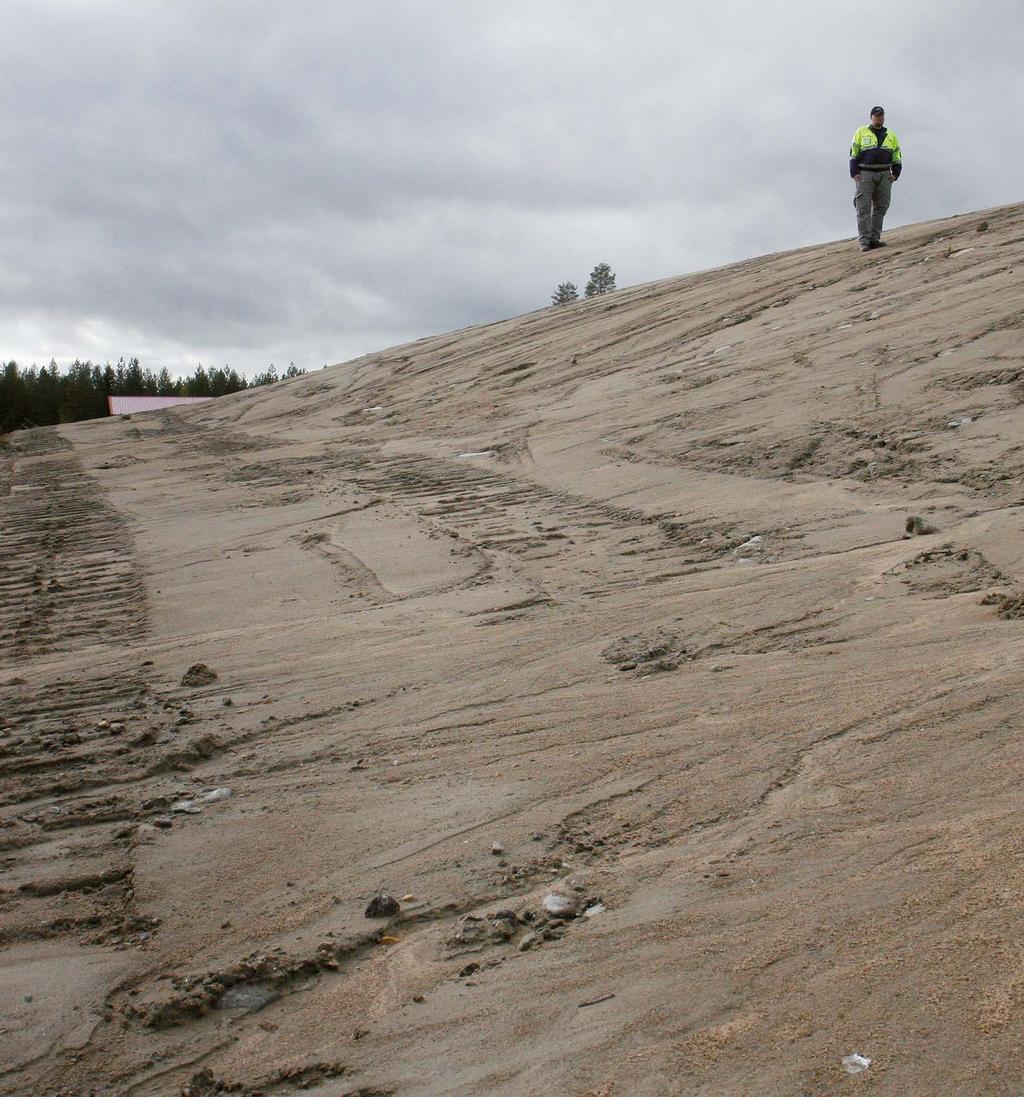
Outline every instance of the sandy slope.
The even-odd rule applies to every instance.
[[[0,711],[2,715],[2,1094],[271,1094],[524,1095],[1019,1094],[1024,1063],[1022,624],[1009,601],[1024,574],[1024,206],[892,232],[887,251],[863,257],[849,242],[775,256],[418,343],[200,408],[17,435],[0,458]],[[536,916],[549,889],[606,908],[568,923]],[[404,900],[398,917],[372,922],[363,909],[379,887]],[[173,801],[224,786],[233,794],[190,815],[171,812]],[[178,684],[192,662],[215,668],[217,681],[193,688]],[[839,1060],[854,1049],[873,1059],[866,1074],[846,1076]],[[937,532],[903,536],[914,514]]]

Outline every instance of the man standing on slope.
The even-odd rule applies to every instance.
[[[902,167],[901,149],[895,134],[884,126],[884,109],[880,106],[873,106],[870,113],[870,125],[860,127],[853,136],[850,153],[850,173],[856,188],[854,203],[857,213],[857,223],[860,248],[864,251],[886,246],[880,239],[884,215],[889,207],[892,183],[899,178]]]

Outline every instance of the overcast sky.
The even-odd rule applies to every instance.
[[[0,192],[0,358],[24,363],[137,356],[154,369],[229,364],[250,374],[272,363],[316,368],[414,338],[541,308],[563,279],[583,286],[595,262],[610,262],[621,287],[854,234],[847,156],[851,134],[878,102],[905,149],[887,227],[1023,200],[1024,6],[1019,0],[891,0],[887,3],[648,0],[638,7],[599,0],[358,0],[242,2],[227,0],[0,0],[0,138],[4,152]]]

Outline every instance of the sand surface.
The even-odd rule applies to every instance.
[[[863,256],[850,241],[757,260],[430,339],[207,405],[16,434],[0,450],[0,1094],[397,1096],[558,1095],[565,1097],[1020,1094],[1024,1083],[1024,767],[1021,584],[1024,567],[1024,206],[893,231],[887,250]],[[372,920],[363,911],[379,889],[400,900],[399,914]],[[591,915],[548,917],[540,904],[553,891]],[[196,662],[217,674],[205,684],[181,684]],[[855,1077],[840,1062],[854,1050],[872,1061]]]

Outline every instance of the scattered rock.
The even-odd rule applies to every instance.
[[[502,910],[491,916],[490,927],[490,936],[492,940],[505,941],[509,940],[517,933],[518,919],[514,912],[506,910]]]
[[[541,907],[544,912],[554,917],[563,918],[574,918],[578,911],[577,900],[554,893],[550,893],[542,900]]]
[[[212,803],[227,799],[232,796],[232,792],[229,788],[223,787],[218,787],[202,794],[198,799],[204,803]]]
[[[635,635],[623,637],[606,647],[601,653],[602,657],[621,671],[638,670],[643,672],[675,670],[686,653],[685,647],[675,634],[659,629],[652,635]]]
[[[996,615],[1002,619],[1013,620],[1024,618],[1024,594],[1009,595],[998,593],[991,593],[984,596],[981,600],[981,605],[996,605]]]
[[[365,918],[388,918],[397,915],[401,909],[398,901],[383,891],[372,898],[365,910]]]
[[[193,800],[184,799],[172,803],[171,807],[171,811],[176,813],[191,814],[199,814],[203,808]]]
[[[543,938],[539,933],[533,932],[528,932],[520,940],[517,947],[519,952],[524,952],[539,947],[543,944]]]
[[[214,670],[205,664],[201,663],[194,664],[186,671],[181,680],[181,685],[192,687],[207,685],[217,680],[218,676]]]
[[[937,528],[920,516],[915,515],[908,516],[905,522],[905,536],[924,535],[929,535],[937,532]]]
[[[482,919],[475,915],[467,914],[461,920],[457,931],[448,942],[452,947],[457,947],[477,944],[485,938],[486,930]]]
[[[978,233],[982,233],[988,230],[989,226],[989,222],[987,220],[983,220],[977,225],[976,230]]]
[[[491,851],[492,855],[499,856],[503,855],[505,852],[505,847],[498,841],[492,842]]]
[[[165,816],[157,816],[152,821],[152,826],[161,829],[170,829],[173,825],[173,820]]]
[[[590,918],[602,913],[607,909],[603,903],[597,902],[585,909],[583,913],[585,918]]]
[[[462,968],[459,973],[459,977],[462,978],[467,977],[479,971],[480,969],[480,964],[476,962],[471,962]]]

